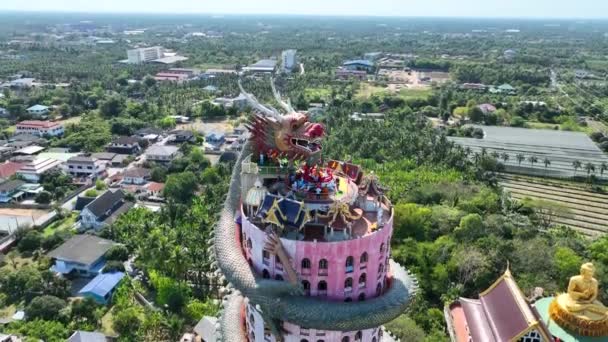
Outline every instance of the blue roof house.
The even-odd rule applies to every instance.
[[[80,296],[92,298],[97,302],[101,304],[107,304],[111,299],[114,291],[124,277],[126,275],[122,272],[115,272],[113,273],[102,273],[98,275],[82,288],[78,293]]]
[[[348,70],[354,70],[365,71],[369,73],[374,71],[374,63],[368,60],[351,60],[343,63],[343,67]]]
[[[213,132],[211,132],[206,135],[205,140],[207,143],[215,145],[220,145],[224,143],[225,141],[225,134],[221,133]]]

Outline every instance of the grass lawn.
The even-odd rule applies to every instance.
[[[56,221],[52,223],[43,230],[43,236],[46,237],[51,235],[57,231],[65,231],[70,229],[77,220],[78,214],[73,212],[69,216],[61,220]]]
[[[404,88],[406,89],[402,89],[398,92],[399,96],[405,100],[412,99],[422,98],[426,98],[430,96],[434,90],[430,89],[418,89]]]
[[[12,317],[15,313],[17,309],[15,304],[12,304],[12,305],[1,308],[0,309],[0,318],[8,318]]]
[[[116,336],[117,334],[114,330],[112,325],[113,319],[113,308],[112,308],[102,317],[101,322],[101,332],[108,336]]]
[[[356,95],[356,98],[361,99],[368,99],[373,95],[378,94],[387,93],[387,91],[385,87],[374,86],[368,83],[361,83],[360,89],[359,90]]]
[[[25,257],[18,253],[17,253],[15,258],[14,260],[16,268],[13,268],[13,262],[9,259],[11,258],[7,257],[4,259],[5,263],[4,267],[0,268],[0,272],[5,271],[12,271],[20,268],[27,265],[31,265],[35,263],[36,263],[31,256],[29,257]]]
[[[554,127],[557,126],[559,127],[559,130],[563,130],[563,128],[561,124],[544,123],[539,122],[527,121],[525,125],[526,125],[527,128],[536,129],[543,129],[554,130]],[[577,132],[583,132],[589,134],[593,132],[593,129],[589,127],[578,126]]]
[[[325,88],[306,88],[305,91],[305,95],[307,99],[314,99],[316,98],[323,99],[327,98],[331,96],[331,89]]]

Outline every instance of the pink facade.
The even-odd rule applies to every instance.
[[[391,213],[390,217],[381,229],[359,238],[343,241],[331,242],[297,241],[289,239],[281,238],[284,249],[292,261],[292,265],[298,274],[304,286],[312,296],[326,296],[332,300],[361,300],[374,297],[381,293],[384,288],[390,251],[393,218]],[[258,274],[275,279],[283,279],[283,266],[276,260],[275,256],[263,250],[267,239],[266,233],[250,222],[244,215],[242,221],[243,246],[247,257]]]

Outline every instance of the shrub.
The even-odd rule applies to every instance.
[[[119,261],[113,260],[107,262],[103,270],[103,273],[125,272],[124,264]]]
[[[599,142],[605,137],[603,133],[599,132],[594,132],[590,134],[590,138],[595,142]]]
[[[42,239],[42,235],[38,232],[33,230],[29,230],[18,243],[18,248],[20,252],[30,252],[35,250],[41,247]]]
[[[35,199],[36,203],[43,204],[48,204],[50,203],[52,199],[52,195],[50,192],[46,191],[41,191],[43,192],[38,193]]]
[[[127,249],[124,245],[116,245],[107,251],[105,256],[107,260],[112,261],[125,261],[129,258],[129,253]]]
[[[60,313],[67,305],[66,301],[54,296],[46,295],[43,296],[35,297],[26,308],[25,312],[29,320],[38,318],[46,320],[56,320]]]
[[[86,191],[85,194],[86,197],[97,197],[98,195],[98,194],[97,190],[93,189],[90,189]]]

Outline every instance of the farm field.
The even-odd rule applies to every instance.
[[[527,177],[502,174],[500,184],[504,189],[510,193],[513,199],[522,200],[526,198],[537,199],[556,202],[568,208],[570,212],[566,213],[557,213],[557,217],[554,220],[556,223],[566,225],[581,232],[586,235],[596,237],[608,233],[608,194],[597,193],[589,191],[582,186],[572,183],[554,182],[532,177]]]

